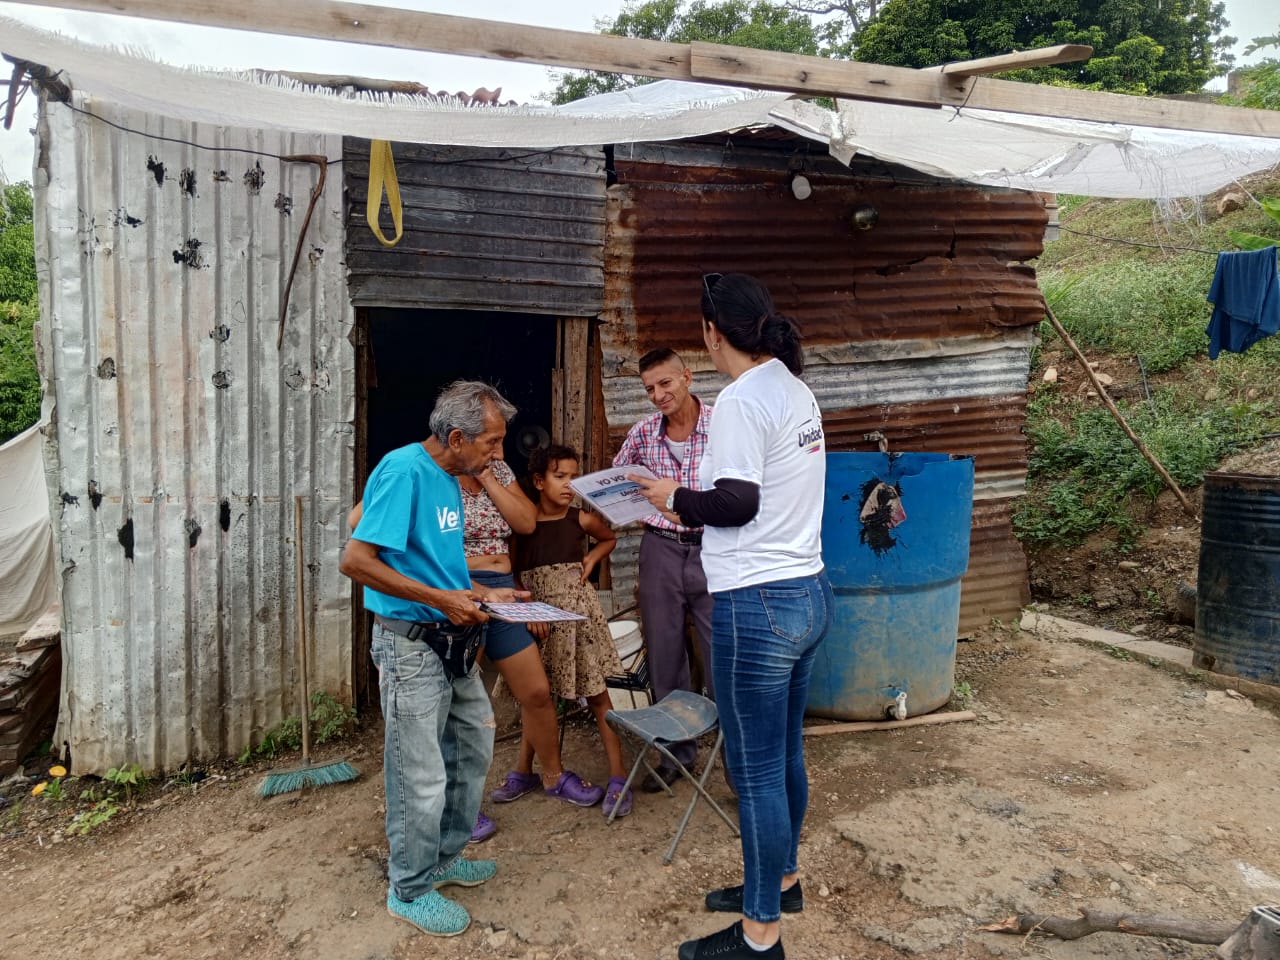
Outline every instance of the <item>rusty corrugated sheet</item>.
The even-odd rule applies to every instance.
[[[604,231],[603,202],[605,187],[604,154],[600,148],[566,148],[558,150],[480,149],[396,143],[393,148],[404,213],[404,236],[394,247],[382,247],[365,222],[369,143],[348,138],[345,144],[345,178],[349,197],[347,259],[352,300],[358,306],[445,308],[499,310],[567,316],[595,316],[601,307],[601,266]],[[393,235],[384,200],[382,227],[388,238]]]
[[[976,482],[980,485],[999,479],[1015,478],[1019,486],[1024,482],[1027,464],[1027,447],[1023,429],[1027,395],[1020,393],[992,396],[958,397],[840,410],[823,409],[823,422],[828,450],[875,450],[876,444],[866,439],[867,434],[877,431],[885,436],[889,450],[895,452],[923,452],[938,451],[970,455],[975,459]]]
[[[1026,483],[1025,394],[1033,327],[1043,318],[1043,301],[1032,269],[1022,263],[1040,253],[1046,216],[1041,195],[928,181],[919,175],[868,167],[853,171],[805,152],[802,144],[737,137],[722,142],[639,145],[615,158],[617,183],[609,189],[602,346],[610,440],[615,449],[630,424],[651,411],[636,377],[636,358],[655,345],[673,346],[696,369],[695,391],[711,401],[726,381],[713,371],[701,341],[699,306],[703,271],[753,273],[768,285],[782,311],[796,318],[805,336],[806,379],[823,409],[830,449],[870,449],[863,435],[877,429],[887,435],[891,449],[973,453],[977,469],[970,569],[963,583],[961,632],[1014,615],[1027,597],[1025,558],[1009,524],[1012,504]],[[636,576],[621,545],[612,564],[619,597]],[[790,174],[802,168],[814,188],[810,199],[798,202],[789,190]],[[855,228],[852,213],[863,204],[875,207],[880,218],[870,231]]]
[[[46,452],[63,579],[64,684],[57,741],[68,740],[77,774],[125,763],[172,770],[187,759],[236,754],[287,715],[296,712],[293,497],[306,497],[307,615],[312,637],[311,684],[351,701],[350,585],[336,570],[352,479],[353,315],[339,266],[344,232],[341,177],[331,175],[312,221],[292,294],[283,349],[276,350],[277,310],[317,168],[271,157],[308,153],[340,158],[342,139],[207,127],[84,101],[115,128],[57,103],[42,103],[38,150],[46,177],[36,184],[37,250],[41,262],[42,362],[51,414]]]
[[[1014,536],[1011,519],[1018,498],[979,499],[979,489],[975,488],[971,534],[969,567],[962,581],[959,636],[966,637],[997,620],[1006,623],[1018,621],[1023,606],[1031,600],[1027,574],[1026,558],[1020,543]]]
[[[869,177],[844,169],[828,158],[800,157],[784,148],[737,144],[714,163],[705,146],[673,144],[653,149],[653,163],[645,155],[615,160],[617,182],[609,191],[610,242],[606,270],[606,302],[621,304],[639,347],[654,341],[696,349],[700,344],[696,315],[701,273],[739,271],[759,276],[804,330],[809,343],[840,343],[876,339],[972,334],[999,336],[1003,328],[1034,325],[1043,317],[1043,302],[1032,268],[1010,265],[1039,255],[1047,216],[1041,195],[968,186]],[[802,166],[814,189],[809,199],[798,202],[789,191],[790,170]],[[874,228],[862,231],[852,224],[855,210],[873,206],[880,216]],[[630,282],[642,269],[644,283]]]

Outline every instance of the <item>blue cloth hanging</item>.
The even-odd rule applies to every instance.
[[[1280,278],[1277,273],[1277,247],[1273,245],[1262,250],[1219,253],[1214,277],[1207,298],[1215,307],[1206,331],[1209,337],[1209,357],[1215,360],[1220,351],[1242,352],[1259,340],[1280,330]]]

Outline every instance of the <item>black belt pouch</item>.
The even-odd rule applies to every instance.
[[[463,626],[459,625],[452,625],[424,633],[420,639],[428,645],[438,656],[450,680],[455,680],[470,673],[484,639],[485,625],[482,623]]]

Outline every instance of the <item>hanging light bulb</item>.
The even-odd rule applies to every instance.
[[[793,196],[798,200],[804,200],[810,197],[812,193],[812,189],[809,179],[802,174],[797,173],[792,177],[790,185]]]

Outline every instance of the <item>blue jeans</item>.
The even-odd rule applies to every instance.
[[[384,760],[387,835],[390,851],[388,871],[392,892],[403,901],[411,901],[433,890],[433,880],[450,866],[468,842],[481,802],[484,782],[493,756],[495,718],[477,666],[469,675],[450,682],[437,655],[422,642],[410,641],[375,623],[372,634],[372,657],[377,667],[385,727]]]
[[[802,723],[816,649],[831,625],[834,600],[825,572],[814,576],[772,582],[716,593],[712,624],[712,662],[720,721],[725,737],[726,760],[737,790],[744,866],[744,916],[759,922],[772,922],[780,918],[780,886],[783,875],[796,872],[799,838],[808,798],[808,783],[803,754]]]

